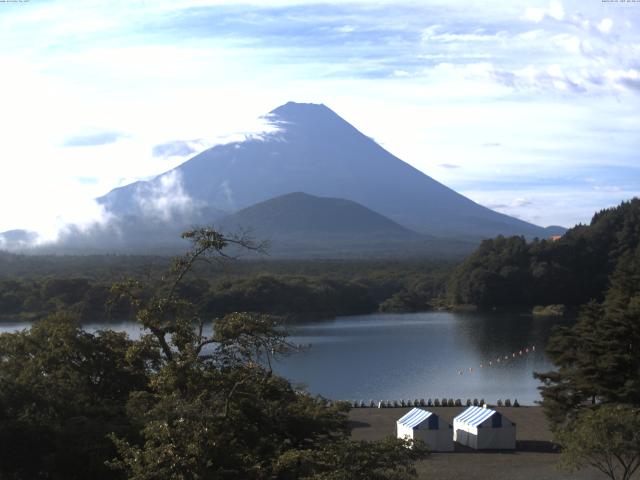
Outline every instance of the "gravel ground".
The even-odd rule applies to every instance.
[[[456,451],[452,453],[434,453],[417,465],[420,479],[456,480],[465,479],[518,480],[523,479],[547,480],[582,479],[589,480],[607,478],[597,470],[587,469],[572,475],[557,469],[559,457],[542,411],[540,407],[505,407],[496,409],[516,424],[517,447],[515,451],[503,452],[479,452],[456,444]],[[359,408],[351,410],[349,417],[352,427],[352,438],[356,440],[378,440],[390,435],[395,436],[395,421],[411,409],[405,408],[379,409],[375,408]],[[455,416],[465,409],[461,407],[437,407],[429,409],[450,423]]]

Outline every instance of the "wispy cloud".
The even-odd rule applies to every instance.
[[[481,3],[370,1],[248,1],[198,0],[115,3],[99,0],[81,3],[61,0],[3,5],[0,20],[0,68],[3,73],[0,119],[3,158],[12,158],[12,168],[0,177],[0,201],[8,205],[17,199],[47,196],[51,201],[40,209],[23,200],[21,210],[2,215],[0,230],[44,223],[58,211],[91,204],[92,199],[119,185],[169,170],[192,154],[213,144],[265,130],[260,115],[289,100],[325,103],[397,156],[472,198],[488,204],[503,204],[526,220],[540,217],[542,223],[567,223],[567,217],[588,220],[596,203],[640,193],[637,186],[638,116],[640,109],[640,10],[631,5],[571,0],[532,0],[527,4],[490,0]],[[575,196],[575,204],[567,207],[535,197],[532,192],[554,188]],[[599,190],[563,180],[565,170],[578,176],[602,179]],[[516,206],[510,203],[516,198],[528,198],[533,204]],[[605,184],[621,187],[619,192],[604,191]],[[97,184],[78,178],[98,178]],[[202,144],[180,140],[198,138]]]
[[[182,177],[177,169],[164,174],[151,182],[138,184],[137,188],[134,194],[134,200],[145,218],[156,218],[166,221],[171,220],[175,215],[190,211],[194,207],[194,203],[191,197],[185,192],[182,181]]]
[[[95,185],[99,183],[99,179],[96,177],[76,177],[77,181],[82,184],[87,185]]]
[[[539,8],[531,7],[525,9],[524,16],[526,19],[538,23],[548,18],[549,19],[561,21],[565,18],[565,11],[561,2],[557,0],[550,0],[548,7]]]
[[[120,139],[129,137],[128,135],[120,132],[112,131],[106,131],[102,132],[79,135],[71,137],[65,140],[63,144],[66,147],[81,147],[105,145],[114,143]]]
[[[199,141],[183,141],[179,140],[177,141],[173,141],[153,146],[152,151],[152,155],[155,157],[182,156],[187,156],[197,151],[193,144]]]

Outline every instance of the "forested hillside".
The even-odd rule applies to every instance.
[[[557,304],[580,305],[592,300],[601,301],[610,283],[611,275],[619,264],[635,254],[640,240],[640,199],[635,198],[616,207],[604,210],[595,214],[590,224],[576,226],[556,241],[545,239],[527,242],[521,237],[499,237],[486,241],[455,270],[448,284],[447,299],[451,304],[472,304],[482,308]]]
[[[454,263],[431,261],[319,261],[235,261],[231,270],[224,264],[194,266],[194,277],[187,278],[180,286],[181,294],[197,305],[201,314],[214,317],[237,311],[265,312],[285,317],[290,320],[327,318],[339,315],[369,313],[379,310],[390,311],[427,310],[433,298],[443,294],[447,278],[453,268]],[[147,296],[162,289],[163,269],[169,265],[169,259],[161,257],[97,256],[84,257],[24,256],[8,254],[0,259],[0,320],[36,319],[61,310],[73,313],[81,322],[118,321],[133,318],[132,305],[125,299],[112,300],[111,285],[126,278],[144,284]]]

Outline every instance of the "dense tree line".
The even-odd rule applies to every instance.
[[[212,336],[205,335],[207,320],[196,303],[197,289],[181,288],[196,261],[219,253],[227,246],[227,240],[212,230],[203,229],[187,234],[195,247],[185,256],[177,260],[161,287],[150,290],[137,280],[116,283],[110,292],[114,297],[126,299],[146,333],[138,340],[130,340],[125,334],[106,330],[92,334],[83,330],[73,315],[62,312],[36,323],[30,330],[0,336],[0,478],[15,479],[239,479],[337,479],[406,479],[414,477],[413,463],[427,454],[423,444],[393,439],[380,442],[351,442],[346,417],[347,405],[308,395],[273,373],[270,367],[272,357],[293,353],[295,347],[287,342],[286,331],[269,314],[233,313],[214,321]]]
[[[405,258],[362,259],[358,258],[324,259],[278,259],[270,257],[268,253],[258,258],[246,258],[241,255],[232,258],[220,259],[210,264],[194,265],[193,273],[198,277],[212,282],[231,277],[246,277],[266,273],[277,275],[286,275],[320,277],[329,277],[343,279],[376,278],[382,277],[397,279],[425,272],[449,270],[457,264],[456,260],[427,258],[423,257]],[[133,255],[43,255],[10,253],[0,250],[0,279],[27,280],[54,278],[85,278],[96,282],[107,283],[124,278],[134,278],[145,281],[162,276],[171,265],[172,257]]]
[[[218,316],[237,311],[252,311],[284,316],[292,320],[304,318],[325,318],[340,315],[369,313],[380,309],[386,311],[411,311],[427,309],[432,298],[442,293],[450,266],[432,267],[425,272],[403,271],[391,266],[347,274],[341,271],[326,274],[324,267],[317,273],[281,273],[259,272],[246,275],[232,275],[189,278],[180,284],[181,295],[198,305],[204,315]],[[111,286],[117,275],[111,281],[72,277],[26,278],[14,280],[0,280],[0,320],[35,319],[62,310],[73,313],[81,322],[132,319],[134,311],[128,299],[112,299]],[[163,288],[162,275],[158,273],[148,277],[133,276],[143,283],[148,295]]]
[[[610,283],[611,276],[619,263],[638,248],[640,237],[640,199],[634,199],[617,207],[597,212],[588,226],[580,225],[567,231],[561,238],[555,241],[545,239],[528,242],[522,237],[503,237],[487,240],[454,271],[447,287],[447,301],[452,304],[472,304],[483,308],[507,306],[524,306],[558,304],[577,306],[593,300],[601,302]]]
[[[547,345],[547,354],[556,366],[556,370],[535,374],[542,381],[542,405],[554,432],[556,439],[563,447],[564,464],[572,470],[589,464],[612,479],[630,479],[640,467],[640,248],[622,256],[612,277],[611,285],[601,303],[591,302],[584,306],[575,326],[556,329]]]
[[[557,367],[557,371],[536,374],[545,384],[541,390],[545,410],[554,425],[561,426],[578,416],[585,405],[595,405],[605,403],[630,404],[640,407],[640,247],[633,252],[624,255],[612,277],[612,283],[602,303],[591,302],[583,306],[576,325],[556,329],[548,344],[547,354]]]
[[[535,374],[543,383],[541,388],[542,404],[558,442],[564,447],[563,454],[566,465],[573,468],[589,465],[599,470],[612,479],[630,479],[640,467],[640,248],[637,241],[640,218],[638,214],[638,201],[634,200],[615,209],[596,215],[593,224],[603,233],[605,229],[611,229],[607,252],[598,250],[603,257],[600,264],[603,274],[614,264],[612,273],[608,277],[608,285],[601,301],[591,301],[582,306],[577,322],[573,326],[556,328],[547,345],[547,354],[555,366],[555,370]]]

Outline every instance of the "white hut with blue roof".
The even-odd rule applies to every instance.
[[[505,417],[500,413],[492,409],[484,407],[471,406],[453,419],[453,440],[463,445],[476,449],[515,449],[516,445],[516,425]]]
[[[431,451],[438,452],[448,452],[454,449],[452,433],[452,426],[447,422],[442,421],[438,416],[432,412],[418,408],[414,408],[397,421],[397,437],[405,439],[421,440],[426,443]]]

